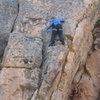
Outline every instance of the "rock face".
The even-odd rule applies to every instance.
[[[78,84],[77,90],[77,94],[78,95],[74,96],[73,100],[99,100],[98,97],[99,97],[100,85],[100,79],[99,81],[100,77],[100,72],[99,74],[100,70],[100,63],[99,65],[100,61],[99,63],[100,57],[100,52],[98,51],[93,52],[92,54],[87,61],[86,65],[86,69],[85,70],[87,71],[84,72],[80,81]]]
[[[12,28],[14,24],[14,22],[16,18],[18,11],[18,4],[17,0],[0,0],[0,34],[6,33],[10,33],[12,30]]]
[[[34,38],[25,36],[24,33],[23,33],[14,32],[10,34],[9,40],[10,40],[7,47],[5,52],[6,52],[3,62],[3,65],[6,67],[13,67],[18,68],[18,67],[31,69],[37,67],[39,67],[41,65],[42,59],[42,46],[43,44],[41,39],[39,38]]]
[[[3,58],[2,65],[3,67],[0,73],[0,100],[95,100],[99,99],[100,85],[99,87],[100,82],[99,80],[100,76],[99,71],[100,73],[99,63],[100,57],[99,50],[95,49],[97,51],[91,51],[93,52],[89,58],[89,56],[92,46],[94,40],[94,45],[97,45],[99,47],[95,41],[97,41],[98,36],[93,40],[92,31],[96,22],[100,17],[99,10],[100,12],[100,0],[78,0],[80,1],[74,0],[47,0],[49,1],[41,0],[0,0],[2,6],[5,7],[9,6],[10,7],[8,12],[3,14],[7,17],[4,23],[3,18],[2,20],[4,25],[3,29],[0,25],[0,31],[4,30],[3,34],[5,33],[10,34],[7,46],[4,53]],[[63,46],[57,38],[54,46],[48,46],[50,39],[50,31],[44,30],[49,21],[52,16],[56,16],[56,17],[65,19],[64,30],[64,35],[72,38],[65,38],[65,45]],[[9,24],[4,24],[7,22]],[[2,12],[4,11],[0,9]]]
[[[94,28],[93,33],[94,33],[93,36],[94,36],[93,47],[91,54],[90,53],[86,62],[86,64],[84,68],[85,69],[80,69],[76,75],[75,79],[74,77],[74,82],[73,82],[75,86],[74,91],[74,93],[73,100],[99,100],[100,98],[100,75],[99,70],[100,72],[100,63],[99,65],[100,61],[99,63],[100,57],[100,50],[99,46],[100,44],[98,40],[100,40],[100,36],[99,38],[100,33],[100,29],[99,26],[100,28],[99,20],[98,20]],[[77,78],[78,80],[80,76],[80,79],[77,83]],[[82,75],[80,74],[81,72],[82,74]]]
[[[18,4],[17,0],[0,0],[0,59],[1,61],[4,53],[5,48],[7,45],[9,34],[13,29],[16,19],[18,12]]]

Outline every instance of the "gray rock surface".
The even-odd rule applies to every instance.
[[[9,38],[9,42],[6,48],[4,58],[2,64],[3,62],[4,67],[13,67],[17,68],[16,67],[33,69],[40,66],[42,61],[42,46],[43,44],[42,39],[38,38],[30,37],[24,35],[26,34],[18,32],[14,32],[12,33],[11,33]]]
[[[92,32],[95,23],[98,18],[96,12],[97,14],[99,10],[97,10],[99,2],[99,0],[47,0],[49,1],[41,0],[18,0],[18,14],[16,21],[14,21],[13,26],[14,24],[13,31],[10,35],[7,47],[5,51],[2,63],[3,68],[0,73],[0,86],[0,99],[5,100],[69,100],[70,98],[71,92],[73,89],[73,82],[76,83],[79,81],[83,71],[80,72],[79,70],[84,68],[86,61],[88,53],[91,49],[93,41]],[[71,40],[65,37],[65,46],[61,45],[60,41],[57,38],[55,44],[52,48],[48,46],[50,39],[51,31],[48,31],[44,30],[50,20],[51,16],[55,16],[59,18],[63,18],[65,19],[64,30],[64,34],[69,34],[65,36],[67,36],[71,37]],[[14,1],[10,0],[8,4],[12,1],[13,3],[17,1]],[[6,32],[12,32],[10,31],[12,30],[8,31]],[[77,75],[78,71],[80,73]]]
[[[7,45],[9,35],[12,30],[13,30],[16,18],[18,14],[18,1],[16,0],[0,0],[0,61],[1,63],[4,52],[5,48]]]
[[[9,34],[11,31],[13,27],[12,27],[16,18],[18,11],[18,1],[16,0],[0,0],[0,34],[7,33]]]

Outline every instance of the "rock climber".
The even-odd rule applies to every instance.
[[[55,39],[56,35],[58,35],[60,40],[63,45],[65,45],[64,38],[62,24],[66,21],[64,19],[60,19],[53,17],[52,17],[50,22],[48,26],[47,25],[47,30],[51,28],[52,28],[52,31],[51,38],[49,46],[53,46],[54,42],[55,44]]]

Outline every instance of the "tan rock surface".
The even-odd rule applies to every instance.
[[[30,70],[21,68],[20,69],[16,68],[3,68],[1,73],[0,74],[0,81],[1,79],[0,84],[0,100],[29,100],[38,86],[39,74],[39,68],[35,68],[34,70]]]
[[[77,92],[76,98],[75,96],[73,100],[100,100],[98,99],[100,88],[100,52],[98,51],[96,51],[92,53],[92,54],[88,59],[86,65],[86,69],[82,76],[82,77],[78,85],[77,90],[78,94]]]
[[[3,61],[2,63],[3,67],[0,73],[0,99],[5,100],[69,100],[69,99],[73,100],[71,96],[71,91],[72,93],[73,88],[77,86],[77,82],[79,82],[82,75],[88,80],[88,76],[83,75],[88,54],[91,49],[93,41],[92,31],[95,24],[98,18],[99,14],[96,14],[99,12],[98,7],[100,1],[98,0],[47,0],[49,1],[41,0],[18,0],[19,2],[19,10],[17,18],[13,28],[13,32],[10,35],[9,41],[6,49],[4,55]],[[61,45],[60,40],[59,42],[57,38],[55,45],[53,47],[49,47],[48,45],[50,40],[50,31],[45,31],[44,29],[48,23],[48,22],[52,16],[55,16],[59,18],[63,18],[65,19],[64,30],[64,34],[69,34],[73,39],[72,41],[67,38],[65,38],[65,46]],[[88,82],[91,86],[91,90],[88,94],[94,93],[93,87],[91,83],[91,81]],[[87,85],[84,86],[84,91],[87,91]],[[98,96],[94,94],[94,96],[96,96],[97,97]]]

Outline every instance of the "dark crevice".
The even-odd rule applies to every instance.
[[[46,68],[43,68],[46,58],[47,54],[46,53],[46,48],[47,50],[46,45],[47,45],[45,39],[46,41],[45,33],[47,32],[43,31],[41,32],[42,34],[42,39],[43,37],[42,41],[43,39],[42,43],[43,41],[42,54],[42,62],[40,66],[41,72],[40,70],[39,79],[38,90],[37,94],[39,94],[39,92],[41,85],[43,81],[43,77],[44,69]],[[48,68],[48,67],[47,66],[47,68]]]
[[[80,76],[79,80],[78,80],[77,84],[74,84],[74,82],[71,83],[73,83],[73,87],[70,95],[69,96],[69,100],[74,100],[74,96],[75,97],[79,95],[79,91],[78,90],[79,84],[83,76],[85,71],[83,71],[83,72]],[[76,72],[76,75],[75,76],[78,74]],[[78,69],[78,71],[79,71],[79,70]],[[74,77],[74,78],[75,78],[76,77]]]
[[[62,65],[61,69],[62,67],[61,71],[57,72],[57,73],[54,78],[52,82],[51,87],[49,91],[52,90],[51,92],[50,96],[49,96],[48,100],[51,100],[52,98],[52,96],[54,92],[54,89],[53,91],[52,88],[54,85],[58,76],[60,75],[59,79],[56,84],[57,90],[59,87],[60,83],[62,80],[63,75],[67,75],[64,71],[67,61],[67,59],[68,53],[67,53],[64,60],[62,64]]]
[[[44,61],[44,52],[43,47],[44,49],[44,45],[43,43],[42,54],[42,62],[40,66],[40,70],[41,68],[39,75],[39,80],[38,89],[38,93],[43,80],[42,77],[42,72]]]
[[[99,19],[94,26],[94,29],[98,27],[100,27],[100,19]]]
[[[77,83],[78,84],[74,84],[73,82],[73,88],[71,92],[71,95],[69,96],[69,100],[74,100],[74,98],[79,96],[80,94],[79,86],[80,82],[84,76],[84,74],[87,74],[91,79],[91,74],[89,72],[86,67],[86,63],[83,67],[84,67],[84,70],[79,79]]]
[[[58,88],[62,78],[63,74],[65,74],[64,70],[67,63],[67,59],[68,53],[65,57],[65,60],[62,66],[61,74],[60,79],[57,85],[57,89]]]
[[[44,32],[45,34],[45,31],[41,31],[42,37],[43,46],[42,47],[42,61],[40,67],[41,71],[40,69],[39,78],[38,90],[37,94],[38,94],[43,80],[43,74],[42,76],[43,72],[43,67],[45,60],[46,55],[45,54],[46,50],[46,46],[45,41],[46,40],[44,34],[45,36]]]
[[[100,19],[99,19],[94,26],[93,33],[93,42],[94,40],[92,47],[92,51],[94,52],[96,50],[100,49]]]
[[[3,57],[6,46],[7,46],[9,34],[5,34],[7,33],[3,34],[0,34],[0,64],[2,61]]]
[[[98,98],[97,100],[100,100],[100,91],[99,89]]]
[[[32,100],[32,98],[35,92],[33,92],[31,96],[28,100]],[[35,91],[36,91],[36,90],[35,89]]]
[[[39,75],[38,86],[36,96],[37,99],[37,94],[38,96],[39,92],[43,79],[42,74],[43,66],[45,59],[45,46],[44,39],[40,38],[41,39],[43,43],[42,50],[42,61],[40,67],[40,71]],[[29,100],[31,100],[34,94],[35,93],[33,93]],[[37,36],[36,38],[38,38]]]
[[[87,68],[85,64],[84,69],[84,73],[87,74],[91,79],[91,74]]]
[[[19,11],[20,5],[18,1],[17,8],[17,14],[15,18],[12,26],[11,33],[14,31],[15,24],[18,16],[19,15]]]
[[[39,90],[42,83],[42,70],[41,72],[43,64],[44,60],[43,61],[44,57],[44,55],[43,57],[44,53],[42,48],[42,61],[40,67],[40,72],[38,78],[39,76],[38,84],[38,88],[35,90],[35,92],[33,92],[30,98],[29,99],[29,100],[33,100],[32,99],[34,95],[34,93],[36,92],[36,99],[38,94],[39,94]]]

